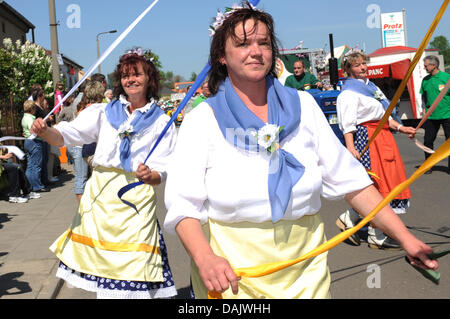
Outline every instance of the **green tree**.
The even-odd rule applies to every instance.
[[[450,63],[450,44],[446,37],[444,36],[436,36],[430,43],[430,47],[439,50],[439,54],[442,54],[444,58],[444,62],[446,65]]]
[[[198,75],[194,72],[193,73],[192,71],[191,76],[189,81],[195,81]]]
[[[174,75],[172,71],[169,71],[165,72],[165,78],[164,76],[163,86],[167,87],[172,89],[174,85]]]
[[[12,84],[12,75],[14,71],[11,54],[6,50],[0,48],[0,103],[8,101],[10,92],[10,87]]]
[[[184,78],[183,77],[179,75],[175,75],[173,78],[173,81],[176,82],[184,82]]]
[[[158,55],[152,52],[151,50],[148,50],[143,54],[150,59],[158,70],[161,70],[162,68],[162,64]]]

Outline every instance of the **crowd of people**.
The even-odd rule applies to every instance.
[[[13,153],[3,149],[0,158],[2,164],[0,172],[4,171],[5,181],[1,186],[1,194],[7,198],[10,203],[27,203],[29,199],[41,198],[41,193],[50,192],[53,185],[59,181],[57,176],[61,171],[59,156],[61,155],[59,148],[48,143],[40,137],[30,138],[31,134],[30,129],[36,118],[46,118],[45,123],[49,127],[53,126],[62,121],[70,122],[85,108],[94,103],[111,101],[111,90],[106,90],[107,85],[105,75],[97,73],[81,86],[76,95],[69,96],[50,116],[46,117],[51,110],[43,89],[39,82],[33,85],[29,97],[23,104],[23,108],[20,114],[20,122],[22,129],[22,134],[25,139],[23,146],[26,156],[25,166],[19,162]],[[68,161],[74,166],[75,178],[74,193],[79,200],[84,190],[84,186],[89,176],[89,162],[95,150],[95,143],[67,149]],[[62,82],[58,82],[55,87],[55,99],[54,108],[67,93]]]
[[[367,77],[367,57],[362,53],[348,54],[343,63],[347,76],[337,102],[337,110],[346,146],[338,140],[313,97],[305,91],[314,86],[320,88],[323,84],[305,70],[304,61],[294,63],[294,74],[283,86],[276,77],[275,62],[278,52],[273,20],[269,13],[246,6],[235,9],[216,25],[211,43],[210,56],[211,69],[201,89],[188,103],[183,114],[183,123],[178,131],[167,114],[175,110],[180,102],[163,102],[160,98],[160,75],[153,62],[139,51],[131,51],[121,56],[114,72],[116,80],[113,90],[106,90],[105,77],[98,73],[80,87],[79,95],[68,99],[61,109],[44,121],[48,107],[41,88],[34,89],[31,101],[24,102],[23,124],[25,138],[35,133],[38,138],[25,140],[28,163],[25,173],[18,169],[14,191],[9,198],[16,198],[21,188],[24,195],[45,192],[53,176],[47,164],[54,148],[66,147],[75,173],[74,192],[80,204],[69,228],[50,247],[60,261],[57,276],[74,286],[97,293],[98,298],[170,298],[177,294],[160,223],[157,218],[154,187],[165,182],[165,204],[168,210],[162,225],[168,233],[178,235],[192,261],[191,272],[192,293],[195,298],[207,298],[209,292],[220,293],[226,298],[329,298],[331,281],[326,253],[273,274],[256,278],[237,277],[233,269],[295,258],[310,251],[326,241],[323,222],[319,214],[322,198],[344,198],[351,208],[339,216],[337,224],[343,230],[353,227],[361,217],[367,216],[391,189],[406,179],[404,165],[390,130],[414,136],[415,128],[404,126],[392,118],[365,154],[360,154],[386,110],[387,99],[381,92],[378,100],[372,93],[380,91]],[[410,193],[408,189],[380,211],[370,224],[368,242],[373,249],[404,249],[411,264],[424,269],[438,269],[438,262],[428,257],[432,249],[410,233],[399,217],[409,206]],[[123,186],[138,182],[143,184],[127,191],[126,201],[116,196]],[[167,131],[146,163],[145,158],[165,127]],[[356,246],[361,243],[355,234],[350,239]],[[380,179],[371,178],[366,170],[374,171]]]

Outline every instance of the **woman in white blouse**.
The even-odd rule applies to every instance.
[[[339,142],[311,95],[282,86],[274,76],[277,48],[272,19],[269,14],[250,8],[241,8],[229,13],[222,23],[216,23],[210,51],[211,70],[209,74],[209,88],[214,95],[187,114],[180,128],[175,149],[169,167],[165,195],[168,211],[165,221],[166,230],[179,236],[192,260],[191,281],[196,298],[206,298],[208,291],[222,293],[224,298],[329,298],[330,275],[328,270],[326,253],[273,274],[257,278],[237,278],[234,269],[296,258],[313,249],[325,241],[323,222],[317,214],[321,207],[320,196],[339,199],[343,196],[365,216],[383,199],[373,186],[364,169]],[[393,234],[402,243],[410,258],[420,258],[422,267],[437,268],[437,263],[426,258],[431,249],[411,235],[390,208],[384,208],[375,219],[377,225]]]
[[[404,126],[391,118],[367,150],[362,156],[360,154],[367,144],[390,102],[376,85],[367,79],[367,56],[360,52],[353,52],[345,57],[343,61],[343,68],[349,77],[344,82],[340,95],[337,100],[337,111],[340,127],[343,132],[346,146],[350,153],[363,164],[365,168],[373,172],[377,177],[372,178],[375,186],[384,198],[390,193],[394,187],[406,180],[406,172],[396,143],[389,129],[413,136],[416,130],[412,127]],[[380,249],[401,249],[400,244],[370,224],[368,230],[368,239],[369,247]],[[405,213],[409,205],[410,191],[408,187],[389,204],[397,214]],[[351,228],[357,223],[359,216],[352,208],[340,215],[336,223],[341,230]],[[360,245],[360,240],[357,233],[349,238],[356,245]]]
[[[46,127],[41,118],[34,121],[32,131],[42,137],[52,145],[69,147],[97,142],[97,146],[92,163],[94,167],[92,175],[86,184],[79,208],[70,228],[56,240],[51,249],[61,261],[57,276],[77,287],[96,292],[98,298],[165,298],[177,295],[167,258],[167,253],[155,212],[156,198],[153,187],[159,184],[166,176],[166,167],[167,159],[175,144],[176,132],[174,125],[171,126],[145,166],[143,163],[159,135],[169,121],[169,117],[156,105],[159,89],[159,72],[151,61],[136,50],[122,56],[115,70],[115,78],[118,79],[114,92],[117,99],[109,104],[103,103],[93,104],[82,112],[71,122],[62,122],[51,128]],[[135,205],[135,209],[127,205],[118,197],[118,192],[122,187],[140,181],[144,183],[125,193],[122,199]]]

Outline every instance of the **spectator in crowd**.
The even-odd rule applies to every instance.
[[[92,162],[94,153],[95,153],[97,143],[93,142],[82,146],[74,146],[74,156],[76,156],[76,162],[83,162],[78,164],[78,175],[76,170],[75,191],[78,201],[80,201],[87,181],[92,171],[93,167]],[[104,95],[104,87],[99,81],[91,81],[85,86],[83,98],[79,104],[78,103],[77,115],[94,103],[102,103]]]
[[[8,187],[8,198],[9,202],[14,203],[26,203],[31,198],[40,198],[40,194],[35,192],[31,192],[30,185],[24,172],[21,165],[18,164],[11,161],[14,157],[14,155],[12,152],[8,152],[8,148],[2,148],[0,143],[0,175],[5,174],[9,183]]]
[[[30,96],[29,94],[28,100],[34,101],[33,96],[33,92],[37,90],[42,90],[42,88],[41,84],[37,83],[33,84],[31,89]]]
[[[44,148],[47,147],[45,142],[42,138],[38,137],[34,139],[27,139],[31,136],[30,129],[35,119],[34,113],[35,113],[36,104],[31,100],[27,100],[24,104],[24,109],[25,113],[22,119],[23,136],[27,138],[24,142],[24,147],[27,157],[27,166],[25,174],[30,184],[32,192],[38,193],[51,191],[46,187],[45,187],[41,178],[42,174],[42,170],[44,166],[43,162]]]
[[[78,88],[78,93],[75,98],[72,104],[72,110],[75,115],[77,112],[77,107],[78,105],[81,101],[84,94],[83,91],[84,93],[85,86],[91,81],[89,80],[85,80]]]
[[[41,89],[36,89],[33,94],[33,98],[35,105],[35,112],[34,114],[36,118],[40,118],[44,119],[48,113],[48,104],[45,95],[44,91]],[[50,145],[46,141],[42,140],[43,141],[42,154],[42,160],[41,179],[42,183],[46,186],[50,185],[53,182],[48,179],[49,174],[48,169],[49,155]],[[46,120],[46,124],[50,127],[52,122],[54,118],[54,115],[50,115]]]
[[[59,148],[55,146],[51,145],[47,143],[48,145],[48,150],[47,173],[47,179],[50,183],[54,183],[59,181],[58,177],[54,176],[57,174],[57,166],[59,166],[59,157],[61,154]],[[43,104],[44,109],[47,114],[51,111],[49,107],[47,99],[44,99]],[[54,114],[49,117],[52,120],[48,123],[52,126],[56,124],[56,114]]]
[[[91,76],[91,81],[97,81],[101,83],[105,91],[107,88],[107,84],[105,75],[104,75],[100,73],[96,73]],[[106,97],[103,97],[103,103],[108,103]]]
[[[62,100],[63,96],[64,86],[62,82],[58,82],[56,86],[55,95],[54,107]],[[55,115],[57,115],[60,111],[62,108],[61,104],[54,112]]]
[[[66,121],[68,122],[72,121],[75,117],[75,113],[73,108],[73,104],[75,99],[74,95],[71,95],[64,101],[62,110],[60,112],[57,116],[56,123],[58,123],[62,121]]]
[[[298,90],[308,90],[314,87],[322,88],[322,83],[312,74],[307,72],[303,60],[299,60],[294,63],[294,74],[287,77],[284,85]]]
[[[204,101],[209,97],[211,96],[211,92],[209,90],[207,81],[205,81],[202,85],[201,87],[202,93],[194,100],[192,108],[194,108],[199,104]]]
[[[443,89],[450,78],[450,74],[439,70],[439,60],[435,55],[430,55],[423,58],[424,66],[428,74],[423,80],[421,86],[421,94],[422,94],[426,112]],[[446,139],[450,139],[450,89],[423,125],[425,131],[424,140],[424,145],[431,149],[434,149],[434,142],[441,126],[442,126]],[[450,174],[450,158],[449,156],[448,161],[447,173]],[[431,155],[425,151],[425,160]],[[431,174],[433,170],[429,169],[425,174]]]
[[[112,101],[113,97],[113,93],[111,89],[107,89],[105,92],[104,97],[106,98],[106,102],[108,103]]]

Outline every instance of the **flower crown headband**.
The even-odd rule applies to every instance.
[[[151,62],[153,62],[154,58],[152,57],[150,57],[146,56],[151,54],[151,50],[146,51],[144,52],[141,47],[132,50],[128,50],[124,55],[135,54],[139,56],[143,56],[147,60]]]
[[[209,28],[209,33],[210,37],[214,36],[214,35],[216,31],[224,22],[224,21],[236,11],[244,8],[244,6],[240,6],[236,4],[233,4],[232,7],[226,7],[223,13],[219,10],[218,11],[213,23]],[[251,9],[261,11],[263,10],[258,9],[252,4],[248,2],[247,3],[247,4]]]

